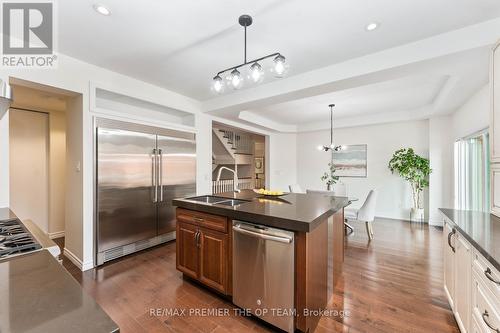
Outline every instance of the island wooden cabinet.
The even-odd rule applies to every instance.
[[[186,275],[193,278],[198,278],[199,266],[199,253],[197,239],[198,228],[195,226],[188,223],[178,222],[177,227],[177,232],[176,236],[177,240],[177,269],[181,271]]]
[[[207,229],[201,228],[200,239],[200,261],[199,278],[202,283],[224,293],[227,293],[227,286],[228,266],[227,262],[228,244],[229,235]]]
[[[177,211],[177,246],[176,266],[178,270],[182,272],[187,276],[197,280],[207,286],[227,295],[231,295],[230,284],[230,249],[229,244],[231,235],[228,231],[228,223],[227,218],[210,214],[178,208]]]

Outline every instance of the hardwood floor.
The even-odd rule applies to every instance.
[[[334,290],[328,309],[345,312],[344,318],[332,311],[321,319],[316,332],[434,332],[459,332],[444,294],[441,237],[441,230],[400,221],[378,219],[373,224],[375,239],[368,243],[364,224],[354,222],[355,233],[346,239],[344,274]],[[64,257],[63,264],[120,327],[122,332],[272,332],[273,328],[258,320],[235,315],[233,305],[216,294],[188,280],[183,279],[181,274],[175,270],[175,242],[167,244],[123,258],[83,273]],[[222,316],[211,314],[206,316],[166,313],[167,309],[220,309]],[[150,311],[160,311],[153,315]]]

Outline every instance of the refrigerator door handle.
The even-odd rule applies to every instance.
[[[159,183],[160,197],[159,202],[163,202],[163,160],[162,149],[158,149],[159,165],[159,172],[158,170],[159,178]]]
[[[153,203],[159,202],[158,201],[158,195],[157,186],[158,188],[157,181],[157,151],[155,147],[152,152],[152,181],[153,199]]]

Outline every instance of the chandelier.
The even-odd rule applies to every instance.
[[[235,89],[240,88],[245,80],[247,79],[254,83],[258,83],[262,81],[265,73],[261,64],[264,60],[274,57],[272,71],[276,77],[283,77],[287,69],[287,65],[285,62],[285,57],[278,52],[252,60],[247,61],[247,27],[252,24],[252,17],[248,15],[241,15],[238,21],[241,26],[244,27],[244,63],[231,67],[218,72],[213,78],[212,87],[215,92],[222,93],[227,85]],[[242,75],[242,71],[248,74],[246,78]]]
[[[329,105],[330,109],[330,144],[328,145],[323,145],[317,146],[318,150],[322,150],[326,152],[330,151],[338,151],[342,150],[343,147],[340,145],[334,145],[333,140],[333,108],[336,104],[331,104]]]

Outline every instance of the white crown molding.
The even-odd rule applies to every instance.
[[[444,83],[436,93],[436,96],[431,103],[423,107],[402,111],[394,111],[372,114],[364,114],[352,117],[343,117],[335,119],[335,128],[342,128],[390,123],[406,121],[427,119],[432,117],[447,114],[453,110],[448,110],[442,106],[450,96],[459,81],[459,77],[448,75]],[[329,123],[324,121],[307,123],[296,125],[284,125],[269,119],[250,111],[243,111],[239,113],[239,118],[251,123],[280,132],[290,133],[305,132],[329,129]]]
[[[285,125],[271,120],[255,113],[248,111],[243,111],[239,113],[239,119],[243,120],[262,127],[266,128],[270,130],[281,132],[297,132],[297,125]]]

